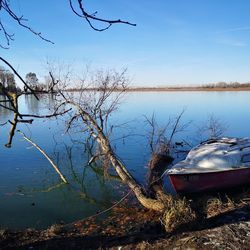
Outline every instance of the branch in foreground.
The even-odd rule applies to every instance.
[[[50,118],[64,115],[65,114],[72,110],[72,108],[70,108],[66,110],[58,113],[57,112],[58,108],[53,114],[47,115],[43,115],[27,114],[21,114],[22,117],[26,117],[39,118]]]
[[[19,16],[17,15],[11,6],[11,4],[9,0],[0,0],[0,11],[5,11],[10,17],[11,18],[18,23],[18,25],[26,29],[32,33],[36,36],[37,36],[41,39],[47,42],[54,44],[52,41],[44,37],[41,33],[42,32],[38,32],[33,29],[28,25],[25,24],[26,21],[29,21],[22,16],[24,15]],[[0,32],[2,32],[8,46],[10,45],[10,41],[13,41],[14,39],[14,34],[11,34],[7,32],[6,27],[8,25],[4,25],[4,24],[0,18]],[[6,49],[9,48],[2,45],[0,45],[2,48]]]
[[[85,10],[84,5],[82,0],[77,0],[78,6],[79,10],[80,8],[80,13],[76,11],[75,7],[73,5],[73,1],[71,0],[69,0],[70,6],[74,14],[76,14],[78,17],[86,19],[86,20],[91,28],[96,31],[104,31],[108,29],[114,24],[124,24],[134,26],[136,26],[136,24],[128,22],[129,21],[124,21],[120,19],[114,20],[110,20],[96,17],[97,11],[92,14],[90,14]],[[108,24],[107,25],[107,26],[103,28],[97,28],[93,25],[92,21],[95,21]]]

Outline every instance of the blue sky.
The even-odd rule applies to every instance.
[[[133,85],[155,86],[192,84],[201,84],[222,81],[233,81],[246,82],[250,81],[250,18],[249,14],[250,8],[250,1],[246,0],[107,0],[85,0],[87,10],[91,12],[98,11],[100,17],[119,18],[136,23],[136,27],[124,25],[115,25],[105,32],[94,32],[85,21],[80,19],[73,14],[68,5],[68,0],[45,0],[41,1],[27,0],[12,0],[16,10],[27,18],[32,27],[54,42],[54,45],[44,42],[20,27],[10,20],[3,17],[9,30],[15,33],[15,41],[11,43],[10,50],[1,50],[1,55],[8,59],[19,71],[23,75],[31,71],[36,72],[41,79],[45,74],[44,63],[46,58],[55,59],[71,64],[78,72],[87,64],[91,65],[92,69],[118,69],[127,68]]]

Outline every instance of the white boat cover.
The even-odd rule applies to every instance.
[[[168,174],[178,174],[205,173],[230,170],[241,168],[246,168],[250,167],[250,139],[246,138],[221,138],[219,139],[209,140],[200,144],[192,149],[188,154],[185,160],[181,161],[173,166],[170,170],[167,171]]]

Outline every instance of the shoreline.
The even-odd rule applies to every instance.
[[[207,87],[134,87],[136,88],[120,89],[112,89],[113,92],[122,92],[126,93],[135,92],[246,92],[250,91],[250,87],[227,87],[223,88],[215,87],[211,88]],[[103,91],[102,89],[92,88],[87,88],[85,89],[66,89],[62,91],[65,92],[73,92],[92,91]],[[45,91],[37,91],[34,93],[39,94],[57,94],[56,90],[54,93],[49,93]],[[28,92],[24,94],[26,95],[30,95],[33,93]],[[0,92],[0,96],[4,96],[4,94]],[[109,90],[111,89],[107,89],[105,90]]]
[[[125,91],[126,92],[185,92],[194,92],[198,91],[203,92],[209,92],[213,91],[217,92],[236,91],[250,91],[250,87],[234,88],[220,88],[214,87],[216,88],[197,87],[168,87],[166,88],[132,88]]]
[[[116,91],[131,92],[234,92],[245,92],[250,91],[250,87],[228,88],[220,88],[216,87],[212,88],[202,87],[161,87],[157,88],[151,87],[140,87],[136,88],[129,88],[124,90],[122,89],[115,89],[111,91],[118,92]],[[101,91],[101,90],[93,88],[90,88],[86,89],[82,89],[84,90],[78,89],[68,89],[64,91],[70,92],[89,91]]]

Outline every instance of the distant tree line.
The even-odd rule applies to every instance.
[[[250,87],[250,83],[246,83],[232,82],[226,83],[228,82],[220,82],[216,83],[206,84],[201,87],[206,88],[243,88]]]

